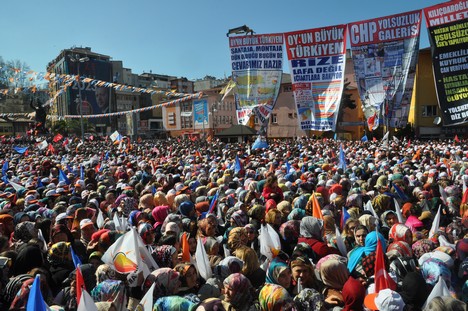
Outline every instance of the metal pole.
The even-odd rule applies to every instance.
[[[77,62],[78,68],[78,83],[80,102],[80,113],[81,131],[81,139],[84,144],[84,130],[83,111],[83,107],[82,92],[80,74],[80,62]]]

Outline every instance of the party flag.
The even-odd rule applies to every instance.
[[[199,237],[197,242],[196,253],[195,251],[196,264],[201,277],[206,280],[208,280],[212,275],[212,270],[209,259],[204,247],[203,243]]]
[[[347,220],[351,217],[346,208],[343,205],[342,210],[342,212],[340,221],[340,225],[342,229],[343,229],[345,225]]]
[[[375,112],[374,115],[373,115],[367,119],[367,123],[369,131],[373,132],[372,131],[378,128],[379,118],[378,120],[377,112]]]
[[[448,198],[446,193],[443,187],[439,184],[439,190],[441,197],[442,200],[445,205],[447,205],[447,200]]]
[[[2,170],[2,175],[4,175],[4,177],[9,169],[9,163],[10,162],[6,161],[3,163]]]
[[[155,286],[155,283],[153,283],[144,296],[140,301],[135,309],[135,310],[148,311],[152,311],[153,309],[153,294]]]
[[[237,155],[236,154],[234,169],[234,173],[236,174],[241,171],[242,167],[241,163]]]
[[[96,174],[97,173],[101,171],[101,163],[100,162],[96,165],[95,170]]]
[[[79,264],[76,268],[76,274],[76,284],[75,282],[76,290],[76,301],[79,302],[80,302],[83,289],[84,290],[86,290],[85,284],[81,269],[80,265]]]
[[[95,304],[93,299],[86,290],[83,290],[78,305],[77,311],[98,311],[96,304]]]
[[[345,154],[343,149],[343,145],[341,143],[339,151],[339,161],[338,168],[340,168],[344,171],[342,172],[346,171],[346,166],[347,168]]]
[[[455,143],[459,143],[460,142],[460,138],[459,140],[458,135],[455,135],[454,140]]]
[[[361,138],[361,142],[367,142],[368,140],[368,139],[367,135],[363,134],[365,135]]]
[[[321,210],[320,205],[314,191],[311,196],[309,200],[312,200],[312,216],[316,218],[321,219],[323,220],[323,216]]]
[[[106,151],[104,158],[106,161],[109,160],[109,151]]]
[[[44,140],[37,145],[37,146],[39,150],[43,150],[47,148],[48,146],[48,144],[46,140],[44,138]]]
[[[389,132],[387,131],[383,137],[382,140],[382,142],[387,143],[388,143],[389,137]]]
[[[48,307],[45,302],[42,295],[40,285],[40,276],[41,275],[37,274],[31,287],[30,290],[26,306],[26,311],[47,311]]]
[[[289,174],[291,170],[291,166],[289,162],[284,163],[286,164],[286,174]]]
[[[84,171],[84,167],[82,164],[80,167],[80,179],[83,180],[84,180],[85,173]]]
[[[45,254],[48,250],[48,246],[46,241],[44,237],[41,229],[38,229],[38,239],[42,241],[42,247],[41,247]]]
[[[278,233],[268,224],[264,225],[261,225],[259,236],[260,252],[263,255],[267,257],[269,261],[272,261],[278,254],[281,249],[281,242]]]
[[[434,218],[431,228],[429,232],[429,239],[432,238],[434,234],[438,232],[440,223],[440,217],[441,205],[439,205],[438,211],[435,217]]]
[[[342,237],[339,230],[337,226],[335,224],[335,229],[336,243],[338,248],[340,252],[343,256],[347,257],[347,250]]]
[[[378,220],[379,218],[376,213],[372,205],[371,200],[368,200],[366,204],[364,206],[364,210],[367,210],[371,212],[373,216],[377,218]]]
[[[79,266],[77,265],[81,265],[81,260],[78,256],[74,251],[73,247],[71,247],[71,254],[72,260],[76,269]]]
[[[101,229],[104,227],[105,220],[104,219],[103,214],[100,208],[98,208],[98,213],[97,217],[96,222],[98,228]]]
[[[63,181],[64,182],[68,185],[70,185],[71,182],[70,181],[66,175],[63,171],[64,170],[59,169],[59,175],[58,177],[59,181]]]
[[[414,155],[412,159],[413,160],[419,160],[421,156],[421,151],[419,148]]]
[[[377,293],[382,290],[389,288],[396,291],[396,284],[393,280],[389,275],[385,268],[384,252],[380,238],[378,238],[377,244],[375,264],[374,271],[375,269],[374,276],[375,290]]]
[[[391,184],[395,190],[396,193],[401,200],[406,201],[408,200],[408,197],[407,196],[401,188],[397,185],[393,183],[391,183]]]
[[[209,209],[209,213],[213,213],[214,208],[216,207],[218,202],[216,201],[218,201],[219,193],[220,190],[218,189],[211,201]]]
[[[48,144],[48,149],[47,153],[54,154],[56,154],[56,151],[52,144]]]
[[[8,180],[8,183],[14,188],[15,192],[22,191],[25,189],[23,186],[10,180]]]
[[[185,231],[184,234],[182,236],[182,258],[183,262],[191,262],[191,257],[189,249],[189,245],[188,241],[187,234]]]
[[[20,147],[16,146],[12,148],[17,152],[17,153],[22,154],[26,153],[28,149],[28,147]]]
[[[63,139],[63,136],[59,133],[55,135],[53,139],[53,142],[57,143],[58,142],[62,139]]]

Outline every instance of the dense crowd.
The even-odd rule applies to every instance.
[[[66,146],[61,139],[42,149],[25,141],[4,141],[0,146],[2,169],[0,194],[0,310],[26,310],[33,283],[38,279],[43,300],[53,310],[77,310],[82,294],[89,293],[98,310],[143,310],[142,300],[152,288],[153,310],[355,310],[465,310],[468,297],[468,146],[465,141],[421,141],[399,140],[364,142],[305,138],[292,140],[270,141],[269,148],[252,150],[249,144],[226,144],[218,141],[204,142],[171,138],[167,140],[114,143],[107,139],[69,142]],[[131,262],[108,253],[131,232],[135,232],[144,261],[132,269]],[[382,287],[382,273],[387,285]]]

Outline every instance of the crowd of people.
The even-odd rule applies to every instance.
[[[39,278],[42,297],[51,310],[77,310],[83,291],[89,293],[98,310],[148,310],[140,304],[152,288],[153,310],[315,310],[319,311],[406,310],[465,310],[468,297],[468,145],[466,141],[440,140],[427,141],[391,140],[368,142],[302,138],[293,140],[270,140],[268,148],[252,150],[248,144],[227,144],[219,141],[203,142],[171,138],[166,140],[114,143],[106,139],[81,142],[75,140],[65,146],[60,140],[48,141],[49,147],[41,149],[34,145],[0,144],[2,172],[0,188],[0,310],[25,310],[33,283]],[[132,270],[131,263],[115,255],[110,262],[108,252],[130,232],[135,232],[153,267],[145,273],[141,266]],[[380,285],[382,273],[388,277],[386,289]],[[382,258],[385,270],[376,270]],[[207,261],[200,260],[199,252],[206,255]],[[138,272],[130,277],[130,270]]]

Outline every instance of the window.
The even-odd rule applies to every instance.
[[[277,114],[271,114],[271,123],[273,124],[277,124]]]
[[[259,124],[259,120],[257,116],[255,116],[254,119],[254,124],[258,125]]]
[[[422,116],[425,117],[432,117],[437,116],[437,106],[435,105],[426,105],[422,107]]]
[[[293,113],[288,113],[288,118],[292,119],[293,117]]]
[[[287,85],[283,87],[283,92],[292,92],[292,85]]]

